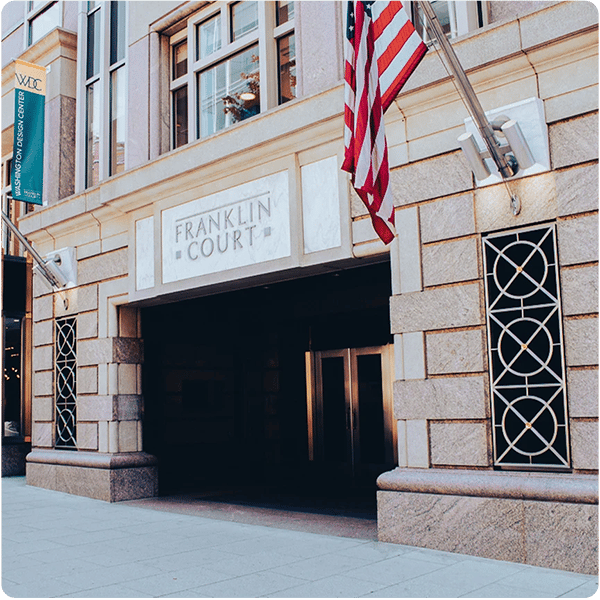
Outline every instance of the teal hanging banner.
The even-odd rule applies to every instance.
[[[42,205],[43,173],[44,119],[45,108],[46,69],[40,66],[15,59],[15,111],[13,153],[11,179],[12,193],[13,199],[36,204]]]

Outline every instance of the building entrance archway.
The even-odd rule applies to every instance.
[[[160,494],[227,489],[259,484],[317,490],[330,484],[334,486],[368,483],[372,493],[376,475],[390,467],[390,436],[371,445],[371,454],[383,443],[388,453],[375,458],[358,479],[342,465],[330,465],[321,460],[320,450],[314,445],[320,429],[307,408],[311,392],[307,386],[306,353],[322,357],[336,348],[378,348],[390,345],[389,321],[390,263],[383,263],[143,309],[142,322],[145,353],[143,388],[145,403],[144,450],[158,457]],[[352,355],[366,386],[374,387],[365,373],[382,378],[381,350],[354,350]],[[368,430],[377,430],[371,437],[387,436],[383,429],[364,424],[354,446],[366,443]],[[368,424],[367,399],[363,399],[361,421]],[[330,406],[321,402],[317,411]],[[380,365],[365,364],[374,360]]]

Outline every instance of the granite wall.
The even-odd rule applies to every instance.
[[[568,61],[577,76],[566,80],[558,77],[563,67],[552,61],[533,65],[538,94],[544,102],[551,166],[550,170],[512,181],[508,188],[521,199],[521,213],[512,214],[507,189],[502,184],[477,187],[461,152],[452,148],[450,135],[444,135],[448,151],[401,164],[391,172],[391,183],[397,205],[396,218],[399,240],[391,249],[393,289],[389,312],[395,348],[394,416],[397,422],[399,467],[379,479],[378,514],[379,535],[382,540],[590,573],[597,572],[598,366],[598,124],[597,99],[592,105],[583,99],[590,87],[597,91],[597,61],[596,33],[579,31],[569,41]],[[494,471],[489,364],[482,245],[482,237],[488,233],[529,227],[538,224],[556,224],[571,454],[570,470],[545,475],[534,497],[525,496],[509,471]],[[549,39],[536,49],[536,59],[558,55],[559,14],[582,6],[549,4],[527,19]],[[430,110],[432,123],[451,127],[453,118],[447,100],[441,106],[432,92],[442,87],[431,68],[428,84],[407,96],[406,109],[402,109],[402,95],[397,102],[409,120],[412,113],[412,95],[431,98],[431,106],[423,108],[422,121]],[[527,93],[529,75],[524,73],[517,84],[497,85],[493,107],[509,104],[505,99]],[[573,490],[567,500],[557,492],[558,487]],[[424,472],[422,483],[415,482],[416,472]],[[474,77],[483,83],[483,67]],[[443,136],[433,128],[430,137]],[[475,477],[468,484],[464,474]],[[411,138],[407,137],[409,159]]]

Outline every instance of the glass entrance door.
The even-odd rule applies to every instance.
[[[311,459],[329,469],[334,477],[341,476],[359,483],[372,483],[379,474],[395,465],[395,449],[391,394],[390,346],[382,346],[307,353],[309,449]]]

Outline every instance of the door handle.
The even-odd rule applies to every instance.
[[[353,430],[356,430],[357,428],[357,416],[356,409],[354,409],[353,412],[353,422],[352,420],[353,426]]]
[[[346,412],[346,429],[349,430],[351,429],[351,414],[350,407],[347,407]]]

